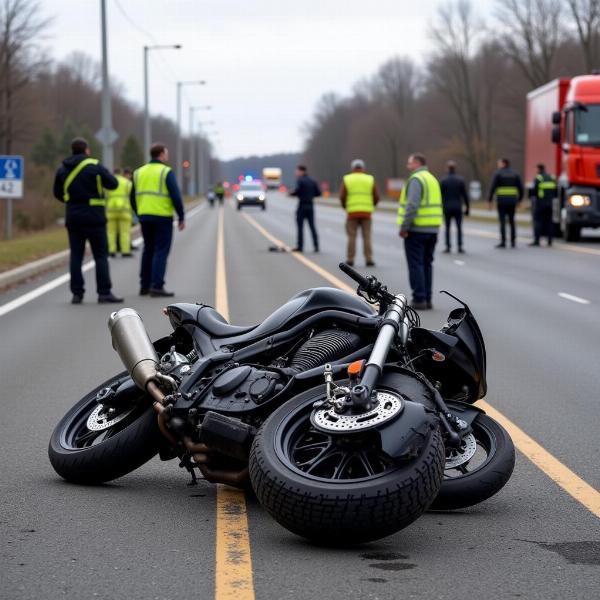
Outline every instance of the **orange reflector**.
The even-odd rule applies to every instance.
[[[359,376],[362,371],[365,361],[366,360],[359,360],[354,362],[349,365],[347,370],[348,376],[352,377],[353,376]]]
[[[432,355],[432,359],[436,362],[441,362],[445,361],[445,355],[438,351],[434,351]]]
[[[167,307],[163,307],[162,312],[165,316],[168,316],[168,311]]]

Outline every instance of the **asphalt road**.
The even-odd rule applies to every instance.
[[[81,395],[122,368],[110,343],[106,323],[111,307],[95,304],[93,270],[86,273],[88,292],[84,305],[70,306],[68,286],[63,284],[0,317],[1,442],[2,446],[0,598],[214,599],[216,518],[216,489],[210,484],[187,487],[188,476],[174,462],[162,463],[157,459],[110,485],[87,487],[69,485],[55,476],[45,453],[54,424]],[[280,528],[250,496],[247,500],[255,598],[383,598],[596,598],[600,587],[600,519],[519,452],[514,476],[502,492],[482,505],[453,513],[428,513],[404,531],[364,547],[334,550],[315,547]],[[436,255],[435,289],[447,289],[466,300],[479,319],[488,347],[488,402],[595,489],[600,490],[599,437],[600,244],[596,242],[534,249],[524,248],[495,250],[495,226],[467,224],[466,255]],[[299,289],[327,284],[323,277],[289,254],[268,251],[271,243],[244,215],[249,215],[272,235],[294,246],[293,200],[270,193],[268,211],[225,209],[225,252],[230,318],[237,324],[257,323]],[[214,302],[218,210],[202,207],[190,218],[186,231],[176,234],[167,279],[178,300]],[[375,216],[375,272],[394,290],[408,289],[404,257],[392,214]],[[110,262],[115,292],[126,296],[126,304],[140,311],[153,338],[169,332],[160,300],[136,296],[138,260],[116,259]],[[336,265],[344,256],[343,214],[337,209],[319,206],[317,218],[322,252],[305,256],[343,280]],[[0,307],[49,282],[61,273],[55,273],[0,295]],[[453,302],[440,295],[433,311],[422,314],[426,325],[440,327]]]

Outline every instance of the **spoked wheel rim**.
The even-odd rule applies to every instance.
[[[133,423],[148,408],[143,403],[129,404],[122,407],[109,407],[97,402],[95,392],[89,398],[73,415],[69,422],[63,430],[61,436],[61,445],[68,450],[81,450],[93,447],[107,440]],[[119,378],[107,383],[108,387],[119,382]],[[140,398],[144,393],[140,391]]]
[[[451,448],[449,445],[446,450],[446,465],[444,471],[444,479],[454,479],[467,476],[476,473],[485,467],[493,458],[497,450],[497,443],[496,438],[492,431],[476,420],[472,425],[473,432],[464,437],[459,448]]]
[[[347,435],[326,433],[316,429],[311,423],[310,416],[313,404],[317,398],[313,398],[305,405],[287,415],[279,426],[275,443],[275,450],[280,460],[291,470],[307,478],[332,483],[344,483],[365,481],[385,475],[400,467],[379,448],[379,436],[375,431],[369,431]]]

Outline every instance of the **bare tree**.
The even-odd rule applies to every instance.
[[[584,58],[586,71],[590,72],[595,68],[600,68],[600,0],[568,0],[569,7],[574,20],[578,38]]]
[[[485,117],[492,118],[492,110],[482,110],[480,77],[482,69],[478,67],[476,60],[478,45],[478,37],[483,29],[468,0],[459,0],[440,7],[437,21],[432,30],[432,37],[436,45],[436,53],[430,64],[430,84],[439,90],[448,101],[457,122],[457,131],[462,142],[464,154],[476,179],[483,180],[490,160],[491,140],[489,124],[485,122]]]
[[[6,153],[11,153],[15,132],[15,97],[31,80],[31,76],[39,63],[33,60],[31,55],[36,47],[36,41],[43,30],[48,24],[49,20],[40,17],[40,6],[36,0],[3,0],[0,4],[0,96],[2,100],[2,115],[0,133],[4,142],[3,146]]]
[[[506,53],[519,67],[526,76],[532,87],[537,87],[547,82],[552,78],[554,62],[557,50],[561,42],[564,38],[565,30],[563,19],[561,0],[497,0],[497,25],[501,33],[500,38]]]

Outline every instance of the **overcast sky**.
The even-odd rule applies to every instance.
[[[150,51],[150,111],[176,118],[176,81],[205,79],[208,85],[185,87],[183,123],[187,132],[190,105],[210,104],[213,110],[196,113],[197,120],[213,120],[215,125],[206,126],[207,131],[215,132],[214,141],[220,158],[227,159],[239,156],[301,150],[304,138],[303,124],[309,120],[318,99],[324,92],[348,93],[358,79],[372,74],[380,64],[395,54],[408,55],[421,62],[428,51],[428,26],[440,2],[433,0],[299,0],[107,0],[110,74],[124,87],[127,98],[140,106],[143,102],[143,46],[154,44],[182,44],[182,50]],[[100,0],[42,0],[45,13],[54,17],[47,42],[50,54],[59,61],[75,50],[85,51],[100,61]],[[492,0],[475,3],[488,8]]]

